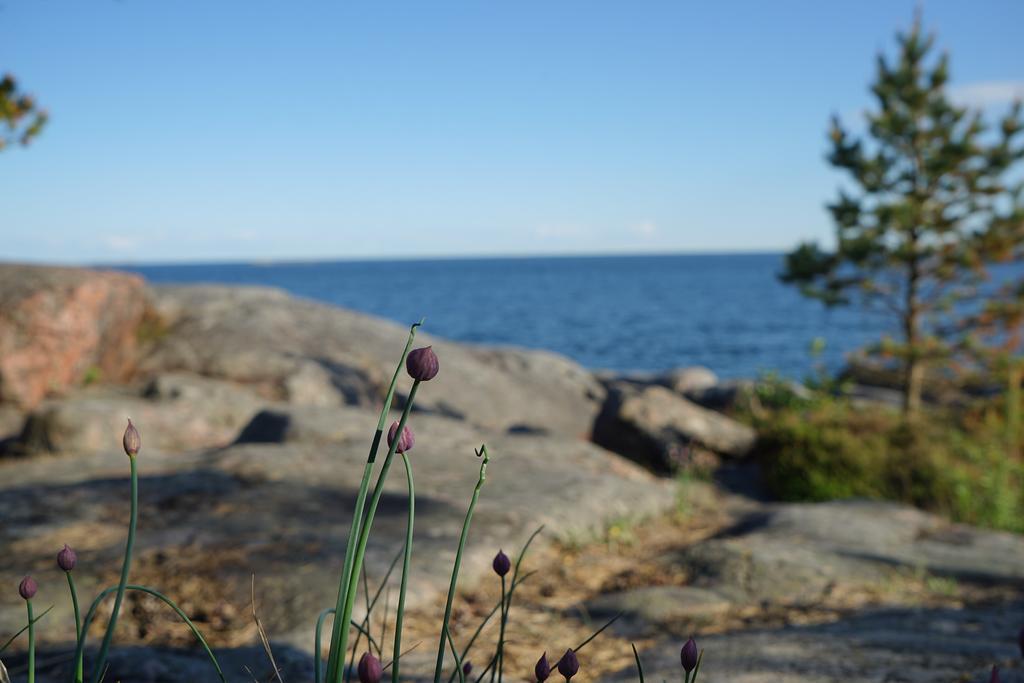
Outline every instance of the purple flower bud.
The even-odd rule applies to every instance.
[[[369,652],[365,652],[362,656],[357,667],[360,683],[379,683],[382,677],[383,671],[380,661]]]
[[[403,453],[409,451],[414,446],[415,440],[414,435],[410,427],[406,426],[403,429],[402,434],[395,449],[397,453]],[[387,440],[389,448],[393,445],[398,429],[398,422],[394,422],[391,426],[388,433]]]
[[[467,660],[463,663],[462,667],[463,677],[469,677],[473,669],[472,662]]]
[[[534,673],[538,683],[544,683],[551,673],[551,667],[546,656],[546,652],[544,652],[538,660],[535,666]]]
[[[25,600],[30,600],[36,595],[38,588],[36,581],[30,576],[25,576],[19,585],[19,595]]]
[[[495,573],[500,577],[504,577],[511,569],[511,562],[509,557],[500,549],[499,552],[494,558],[492,563],[492,567]]]
[[[557,668],[560,674],[568,681],[579,671],[579,662],[575,652],[568,648],[558,663]]]
[[[687,673],[693,671],[697,664],[698,658],[698,650],[697,645],[691,636],[681,649],[681,662],[682,666]]]
[[[129,418],[128,424],[123,437],[123,446],[126,453],[129,457],[134,458],[141,446],[141,441],[139,433]]]
[[[77,563],[77,555],[75,551],[66,544],[65,544],[62,550],[57,554],[57,564],[63,571],[68,572],[74,569]]]
[[[430,346],[412,350],[407,356],[406,365],[408,374],[414,379],[420,381],[429,381],[437,375],[439,370],[439,363],[438,358]]]
[[[994,665],[992,668],[989,683],[1000,683],[1000,679],[998,666]]]

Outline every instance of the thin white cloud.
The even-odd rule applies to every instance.
[[[553,223],[538,226],[535,229],[535,234],[538,238],[548,240],[586,237],[590,232],[581,225]]]
[[[657,225],[650,221],[644,221],[630,226],[630,232],[641,237],[651,237],[657,233],[658,229]]]
[[[102,245],[110,250],[124,252],[136,250],[141,244],[141,239],[136,236],[120,234],[105,234],[100,237],[100,241]]]
[[[1015,81],[987,81],[972,83],[950,87],[950,97],[959,104],[979,108],[983,108],[1009,104],[1016,100],[1024,100],[1024,79]]]

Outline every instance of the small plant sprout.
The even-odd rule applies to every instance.
[[[381,663],[374,655],[367,651],[361,656],[357,669],[360,683],[379,683],[383,675],[383,671]]]
[[[131,458],[135,458],[141,447],[141,440],[140,435],[129,417],[127,427],[123,436],[122,442],[125,453]]]
[[[497,680],[501,683],[503,676],[503,667],[505,636],[505,632],[510,604],[506,581],[506,576],[511,569],[511,559],[500,549],[492,562],[492,569],[501,579],[501,602],[502,606],[498,641],[496,655],[497,667],[491,671],[491,681],[494,681],[495,669],[497,672]]]
[[[486,472],[489,461],[489,455],[485,444],[475,453],[481,459],[477,482],[474,488],[463,524],[457,551],[455,556],[442,624],[434,675],[434,683],[440,683],[444,662],[445,642],[450,640],[449,626],[461,563],[474,511],[477,504],[482,487],[486,479]]]
[[[682,647],[680,653],[681,664],[684,671],[684,683],[695,683],[699,670],[703,655],[703,650],[699,651],[696,642],[691,636]]]
[[[492,563],[492,567],[494,571],[498,576],[503,578],[511,569],[511,561],[507,555],[501,550],[499,550]]]
[[[398,422],[394,422],[390,427],[387,438],[388,447],[393,447],[396,453],[403,454],[412,449],[415,442],[414,434],[411,428],[406,425],[402,430],[401,435],[397,440],[397,445],[395,442],[399,426]]]
[[[124,449],[130,460],[130,516],[128,533],[119,584],[116,592],[114,606],[101,645],[92,677],[92,683],[99,683],[115,631],[129,576],[138,515],[138,486],[137,455],[141,447],[141,440],[139,432],[129,418],[122,440]],[[84,634],[79,640],[84,642]]]
[[[30,576],[25,576],[19,584],[18,590],[21,597],[27,601],[32,599],[36,595],[38,588],[36,581]]]
[[[547,659],[546,652],[544,652],[537,661],[534,668],[534,673],[537,683],[544,683],[549,677],[552,671],[550,664]]]
[[[32,598],[36,595],[38,588],[36,581],[30,576],[25,576],[18,586],[19,595],[25,600],[28,620],[28,683],[35,683],[35,635],[34,618],[32,604]]]
[[[62,548],[57,555],[57,563],[59,568],[66,572],[71,572],[75,567],[77,563],[77,555],[75,551],[66,544]]]
[[[72,572],[77,564],[77,555],[75,551],[66,544],[57,554],[57,563],[59,568],[65,572],[73,607],[76,631],[76,643],[81,637],[81,619],[80,610],[77,592]],[[82,661],[76,662],[76,680],[82,679]]]
[[[576,652],[571,649],[567,649],[558,663],[557,668],[559,673],[564,677],[567,682],[578,673],[580,666]]]
[[[407,372],[414,380],[421,381],[428,381],[434,378],[438,374],[439,368],[439,361],[437,356],[430,346],[417,349],[409,353],[406,363]]]

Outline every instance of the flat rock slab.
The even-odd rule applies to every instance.
[[[875,584],[898,572],[920,572],[974,583],[1024,586],[1024,538],[1014,534],[957,525],[908,506],[880,501],[838,501],[829,503],[768,505],[739,522],[734,528],[704,542],[676,552],[665,561],[680,564],[690,573],[693,585],[716,592],[738,602],[814,602],[835,584]]]
[[[279,290],[255,287],[190,286],[153,288],[153,299],[168,328],[142,363],[143,371],[155,374],[179,370],[249,385],[272,400],[302,405],[336,406],[341,405],[380,406],[405,341],[408,328],[379,318],[291,296]],[[571,437],[588,436],[604,395],[603,387],[588,371],[566,358],[549,352],[504,348],[481,348],[439,339],[422,332],[417,335],[416,346],[432,345],[439,356],[441,372],[417,398],[418,409],[464,420],[490,431],[545,431]]]
[[[828,624],[767,630],[753,630],[699,638],[699,646],[706,651],[699,678],[702,683],[760,683],[767,680],[788,683],[876,683],[880,681],[902,681],[910,683],[967,680],[987,681],[989,667],[998,663],[1004,668],[1003,681],[1024,680],[1019,674],[1020,656],[1015,637],[1024,619],[1024,604],[1019,603],[959,609],[884,609],[869,611]],[[679,661],[680,642],[664,639],[641,653],[646,680],[679,680],[682,672]],[[607,677],[605,681],[636,681],[635,667]]]
[[[602,595],[585,604],[588,615],[599,620],[606,620],[621,614],[619,620],[611,627],[617,632],[634,636],[645,631],[656,630],[665,626],[710,619],[727,611],[734,605],[729,599],[713,591],[691,586],[650,586]]]
[[[318,610],[334,604],[350,516],[377,415],[359,408],[335,408],[332,416],[341,440],[294,440],[283,443],[251,443],[189,455],[153,454],[143,450],[139,457],[141,511],[133,578],[162,587],[172,597],[187,596],[183,609],[201,617],[223,642],[247,633],[250,576],[255,572],[261,619],[277,640],[309,650]],[[469,583],[486,571],[497,548],[514,549],[541,523],[553,535],[597,533],[612,519],[656,513],[673,505],[673,488],[632,464],[587,442],[532,434],[488,434],[459,421],[432,415],[414,415],[417,442],[410,455],[416,475],[417,519],[410,605],[433,601],[447,586],[462,520],[480,465],[473,451],[486,441],[492,458],[462,569],[462,581]],[[38,459],[0,462],[0,548],[0,585],[14,586],[29,571],[41,584],[37,604],[56,605],[40,635],[42,643],[68,642],[72,622],[64,581],[54,565],[54,553],[67,541],[79,551],[78,583],[84,595],[116,581],[127,519],[128,463],[123,454]],[[407,501],[403,467],[397,458],[383,495],[367,557],[369,576],[380,579],[404,541]],[[18,629],[24,609],[15,591],[0,591],[0,634]],[[131,642],[138,633],[130,608],[122,615],[122,642]]]

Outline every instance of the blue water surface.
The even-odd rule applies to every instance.
[[[571,357],[588,367],[621,370],[657,370],[686,365],[705,365],[724,377],[752,377],[769,370],[798,379],[809,375],[820,362],[832,370],[842,365],[845,354],[876,338],[892,321],[854,308],[828,309],[775,278],[782,265],[783,254],[690,254],[657,256],[570,257],[131,266],[123,269],[140,273],[154,283],[190,283],[207,282],[268,285],[302,296],[388,318],[406,324],[426,316],[429,333],[463,341],[549,349]],[[817,337],[826,340],[825,352],[813,358],[809,347]]]

